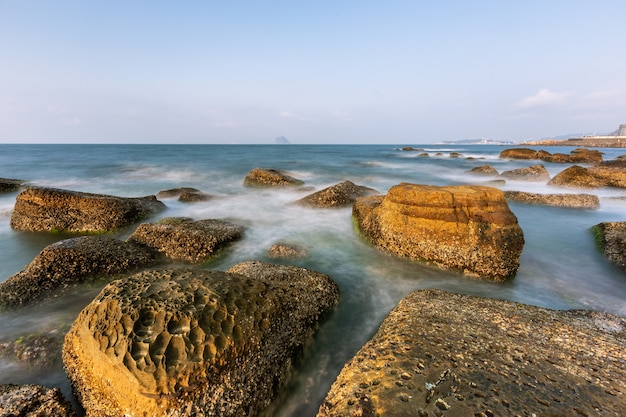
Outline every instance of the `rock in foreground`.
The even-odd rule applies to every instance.
[[[377,191],[369,187],[357,185],[348,180],[343,182],[326,188],[315,193],[309,195],[295,202],[301,205],[319,208],[346,207],[352,205],[358,197],[370,195],[379,193]]]
[[[514,214],[510,211],[503,192],[495,188],[482,186],[455,186],[441,187],[403,183],[391,188],[386,196],[359,197],[353,208],[353,213],[360,231],[377,247],[397,255],[415,260],[426,260],[441,266],[460,270],[466,273],[500,281],[513,277],[517,271],[524,242],[523,233]]]
[[[124,415],[149,416],[229,416],[256,415],[266,407],[286,380],[293,364],[317,328],[319,318],[338,302],[338,288],[328,276],[301,268],[276,266],[252,262],[234,267],[241,274],[202,270],[180,270],[148,271],[110,284],[83,310],[66,336],[63,354],[64,364],[77,396],[89,416],[120,416]]]
[[[283,171],[272,169],[255,168],[247,174],[244,180],[244,186],[251,187],[290,187],[302,185],[304,184],[304,182],[290,176]]]
[[[30,384],[24,385],[5,384],[0,386],[0,417],[75,417],[75,414],[71,407],[70,403],[64,399],[62,394],[58,388],[49,389],[43,386]]]
[[[87,233],[99,233],[111,231],[127,226],[140,220],[165,208],[165,205],[152,196],[137,198],[129,198],[40,187],[30,187],[17,196],[10,224],[13,229],[28,231],[70,232]]]
[[[383,416],[597,416],[626,416],[626,320],[612,315],[587,311],[556,311],[504,301],[456,294],[435,290],[415,291],[400,302],[384,321],[376,334],[344,367],[319,410],[318,417]]]
[[[198,263],[206,261],[216,255],[218,251],[234,241],[243,237],[244,227],[221,220],[209,219],[195,221],[187,218],[167,218],[155,224],[146,223],[139,225],[135,232],[130,236],[129,241],[144,244],[159,251],[169,258],[175,260],[180,260],[192,263]]]
[[[601,247],[608,259],[622,269],[626,271],[626,222],[604,222],[594,226],[593,229],[596,235],[598,243]]]
[[[507,200],[512,201],[529,204],[546,205],[561,207],[576,208],[597,208],[601,205],[598,196],[589,194],[543,194],[515,191],[505,191],[505,196]]]

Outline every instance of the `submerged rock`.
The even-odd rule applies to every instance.
[[[542,164],[538,164],[529,167],[521,168],[516,169],[502,172],[501,176],[506,178],[518,180],[533,181],[547,181],[551,179],[548,172]]]
[[[0,178],[0,192],[9,192],[18,190],[25,182],[26,181],[16,179],[12,179]]]
[[[165,190],[158,192],[156,198],[178,198],[179,201],[184,202],[198,202],[211,200],[214,197],[197,189],[189,187],[178,188]]]
[[[317,327],[319,319],[338,302],[338,286],[327,276],[307,269],[249,262],[232,267],[230,272],[199,270],[179,270],[147,271],[126,279],[112,282],[80,314],[66,337],[63,352],[64,364],[76,394],[89,416],[111,415],[206,416],[212,415],[229,416],[256,415],[267,406],[287,379],[294,362],[307,344]]]
[[[598,243],[601,248],[608,259],[622,269],[626,271],[626,222],[605,222],[595,225],[593,228]]]
[[[111,231],[134,223],[165,208],[164,204],[152,196],[136,198],[129,198],[40,187],[30,187],[17,196],[15,205],[10,224],[13,229],[28,231],[38,231],[92,233],[99,233]]]
[[[0,284],[0,309],[28,304],[48,298],[57,294],[57,290],[105,277],[127,272],[133,272],[140,268],[156,264],[156,257],[151,251],[142,246],[125,242],[106,236],[84,236],[60,241],[44,248],[25,269],[19,272]]]
[[[514,214],[510,211],[503,192],[495,188],[482,186],[453,186],[441,187],[403,183],[391,188],[386,196],[375,196],[359,198],[353,208],[353,215],[361,232],[375,246],[397,255],[415,260],[426,260],[443,267],[457,269],[469,274],[501,281],[513,277],[517,271],[524,242],[523,233]]]
[[[193,263],[200,263],[208,260],[229,244],[242,238],[244,230],[243,226],[216,219],[209,219],[194,221],[188,218],[166,218],[155,224],[141,223],[130,237],[129,242],[140,243],[156,250],[173,260],[180,260]]]
[[[483,165],[472,168],[471,170],[465,171],[472,174],[487,175],[499,175],[498,171],[493,167],[490,165]]]
[[[505,196],[507,200],[529,204],[546,205],[561,207],[578,208],[597,208],[601,205],[598,196],[589,194],[543,194],[515,191],[505,191]]]
[[[39,385],[30,384],[26,385],[5,384],[0,386],[0,416],[5,417],[75,417],[76,415],[72,409],[70,403],[63,396],[59,388],[49,388]]]
[[[41,370],[53,367],[61,363],[61,350],[63,342],[63,335],[59,333],[41,334],[29,334],[13,340],[4,341],[0,342],[0,358],[5,358],[11,361],[21,363],[26,365],[30,368],[36,368]]]
[[[457,294],[436,290],[420,290],[412,293],[400,302],[383,322],[375,336],[363,346],[345,366],[332,386],[318,413],[318,417],[385,416],[573,416],[626,415],[626,319],[608,314],[585,311],[557,311],[505,301]]]
[[[270,247],[268,251],[268,257],[275,259],[290,259],[303,258],[307,256],[307,249],[299,245],[282,242],[278,242]]]
[[[320,208],[343,207],[351,206],[355,202],[357,198],[368,195],[376,194],[379,192],[369,187],[356,185],[349,180],[343,182],[326,188],[296,201],[296,204],[307,206]]]
[[[255,168],[247,174],[244,180],[244,186],[251,187],[290,187],[303,185],[304,182],[290,176],[283,171],[272,169]]]

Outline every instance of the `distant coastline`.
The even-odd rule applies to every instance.
[[[534,146],[567,146],[590,147],[619,148],[626,148],[626,136],[586,136],[579,138],[571,138],[564,140],[560,140],[550,139],[534,141],[529,141],[521,143],[521,145]]]

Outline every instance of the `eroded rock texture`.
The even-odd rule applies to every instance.
[[[321,316],[338,302],[338,288],[328,276],[304,269],[251,262],[233,267],[238,273],[201,270],[171,270],[142,272],[128,279],[115,281],[104,288],[95,300],[83,310],[66,336],[63,353],[64,364],[77,396],[90,416],[152,415],[167,416],[231,416],[254,415],[267,406],[287,378],[293,363],[313,334]]]
[[[529,204],[546,205],[561,207],[578,208],[597,208],[601,205],[598,196],[589,194],[542,194],[517,191],[505,191],[505,196],[507,200]]]
[[[304,182],[290,176],[283,171],[273,169],[255,168],[250,171],[244,180],[244,186],[251,187],[289,187],[302,185]]]
[[[318,413],[318,417],[383,416],[580,416],[626,416],[626,319],[612,315],[587,311],[556,311],[505,301],[455,294],[437,290],[423,290],[412,293],[399,303],[384,321],[375,336],[361,348],[345,366],[331,388]]]
[[[0,284],[0,309],[19,306],[38,301],[55,295],[58,289],[72,286],[92,280],[127,272],[133,272],[140,268],[156,264],[156,257],[151,251],[142,246],[125,242],[106,236],[84,236],[60,241],[44,248],[23,271],[19,272]]]
[[[0,386],[0,417],[75,417],[75,414],[71,407],[70,403],[66,401],[58,388],[51,389],[38,385],[23,385],[5,384]]]
[[[17,196],[10,224],[13,229],[31,231],[73,232],[84,233],[100,233],[110,231],[127,226],[140,220],[165,208],[165,205],[152,196],[137,198],[129,198],[40,187],[30,187]]]
[[[600,246],[609,260],[626,271],[626,222],[604,222],[594,226],[593,230],[596,235],[597,241]]]
[[[518,180],[533,181],[547,181],[551,179],[548,172],[542,164],[538,164],[529,167],[521,168],[516,169],[502,172],[501,176],[506,178]]]
[[[562,171],[556,175],[550,180],[549,185],[576,188],[598,188],[604,186],[603,182],[590,173],[588,169],[580,166],[574,165]]]
[[[331,186],[300,199],[295,202],[301,205],[319,208],[344,207],[350,206],[358,199],[356,198],[379,193],[377,191],[369,187],[357,185],[348,180],[341,183]]]
[[[376,246],[397,255],[416,260],[426,260],[441,266],[460,270],[466,273],[496,280],[503,280],[513,277],[517,271],[524,242],[523,233],[514,214],[510,211],[503,192],[495,188],[482,186],[454,186],[442,187],[402,183],[391,188],[386,196],[375,196],[359,198],[353,208],[353,214],[361,233]]]
[[[218,251],[232,242],[241,239],[245,227],[221,220],[209,219],[194,221],[188,218],[167,218],[155,224],[141,223],[136,230],[129,238],[129,242],[137,242],[157,250],[169,258],[175,260],[180,260],[192,263],[198,263],[206,261],[216,255]]]

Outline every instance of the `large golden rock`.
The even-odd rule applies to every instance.
[[[626,410],[626,319],[608,314],[588,311],[558,311],[505,301],[457,294],[436,290],[423,290],[412,293],[399,303],[384,321],[375,336],[360,349],[341,371],[320,408],[318,417],[397,416],[569,416],[625,416]]]
[[[179,269],[159,271],[147,271],[111,283],[82,311],[66,336],[63,351],[63,362],[77,396],[89,416],[229,416],[256,415],[267,406],[289,375],[294,360],[304,349],[317,327],[319,318],[338,302],[339,294],[336,284],[326,275],[303,268],[248,262],[234,267],[233,272]]]
[[[402,183],[391,188],[386,196],[363,197],[357,200],[353,208],[353,213],[360,231],[376,246],[397,255],[415,260],[425,260],[447,268],[458,269],[468,274],[493,279],[499,281],[511,278],[516,274],[524,242],[523,234],[516,217],[509,208],[503,192],[495,188],[483,186],[447,186],[443,187]]]

